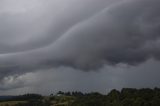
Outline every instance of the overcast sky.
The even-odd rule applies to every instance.
[[[112,89],[120,89],[124,87],[132,87],[136,88],[151,87],[160,87],[160,27],[160,0],[1,0],[0,3],[0,94],[4,95],[21,94],[30,92],[44,94],[44,95],[61,90],[66,91],[74,91],[76,90],[86,92],[97,91],[102,93],[106,93]]]

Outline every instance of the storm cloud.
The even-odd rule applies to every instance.
[[[15,0],[11,1],[7,0],[2,0],[0,4],[0,72],[1,84],[6,76],[14,75],[18,75],[39,70],[44,70],[57,67],[66,67],[75,68],[75,70],[81,70],[85,71],[92,70],[99,70],[106,65],[113,65],[124,64],[132,66],[140,65],[150,59],[154,59],[159,61],[160,57],[160,12],[159,14],[160,6],[160,1],[156,0],[86,0],[88,1],[72,0],[67,1],[65,0],[47,0],[49,1],[41,0],[33,0],[29,1],[25,0]]]

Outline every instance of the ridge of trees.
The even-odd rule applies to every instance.
[[[51,100],[53,103],[53,100],[56,104],[60,103],[63,104],[63,105],[56,105],[59,106],[160,106],[160,88],[156,88],[152,89],[148,88],[137,89],[133,88],[123,88],[121,91],[114,89],[109,92],[109,93],[105,95],[97,92],[85,93],[80,92],[76,91],[72,92],[64,92],[60,91],[54,95],[55,94],[51,94],[48,98],[49,99],[43,98],[45,97],[38,94],[28,94],[17,96],[14,98],[13,98],[9,100],[24,101],[28,101],[27,103],[23,104],[17,104],[13,106],[51,106]],[[67,105],[65,105],[63,103],[67,103]]]

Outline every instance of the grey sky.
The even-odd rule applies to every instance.
[[[21,93],[28,92],[50,93],[44,91],[45,87],[49,87],[51,91],[60,89],[65,90],[76,90],[89,91],[96,90],[101,92],[105,92],[105,90],[113,88],[132,87],[149,87],[160,86],[158,75],[160,74],[157,70],[159,70],[160,48],[159,49],[160,39],[160,15],[159,11],[160,7],[160,1],[156,0],[78,0],[29,0],[31,1],[23,0],[2,0],[0,3],[0,91],[4,92],[3,94]],[[18,88],[22,90],[22,92],[17,92]],[[143,76],[144,72],[148,77]],[[44,82],[43,85],[39,82]],[[47,84],[46,82],[53,82]]]

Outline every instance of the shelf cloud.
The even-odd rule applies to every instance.
[[[29,72],[33,72],[39,70],[44,70],[57,67],[68,67],[75,68],[75,70],[80,70],[87,71],[92,70],[96,71],[106,65],[113,65],[124,64],[134,66],[140,65],[150,59],[160,60],[160,12],[159,14],[160,6],[159,7],[160,1],[156,0],[89,0],[85,1],[77,0],[47,0],[49,1],[41,0],[15,0],[11,1],[7,0],[2,0],[0,3],[0,74],[0,78],[4,81],[5,76],[16,75],[20,75]]]

